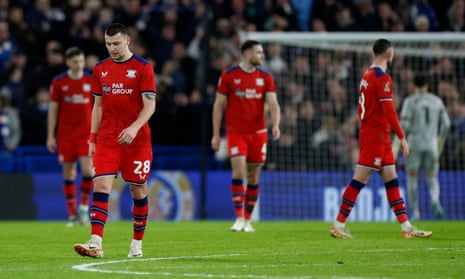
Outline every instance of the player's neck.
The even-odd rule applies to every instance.
[[[72,79],[78,79],[82,78],[82,77],[84,73],[82,71],[74,72],[70,70],[67,71],[68,76]]]
[[[113,59],[114,61],[119,62],[124,62],[129,60],[133,55],[133,53],[132,52],[128,52],[120,58],[118,59]]]
[[[256,67],[250,64],[251,63],[240,62],[238,66],[246,72],[252,72],[254,71]]]

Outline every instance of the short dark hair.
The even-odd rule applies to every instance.
[[[261,43],[255,40],[248,40],[244,42],[241,47],[241,53],[243,53],[247,50],[252,48],[256,45],[260,45]]]
[[[429,83],[428,76],[426,74],[422,73],[416,73],[413,79],[414,85],[417,87],[423,87],[428,85]]]
[[[70,59],[76,56],[82,55],[84,54],[83,50],[78,47],[70,47],[65,51],[65,55],[64,55],[66,60],[69,59]]]
[[[388,49],[392,47],[392,45],[390,41],[386,39],[382,38],[380,38],[375,41],[373,45],[373,52],[375,56],[378,56],[385,53]]]
[[[113,36],[119,33],[123,34],[124,35],[128,35],[128,31],[125,25],[118,23],[113,23],[107,27],[105,31],[105,34],[109,36]]]

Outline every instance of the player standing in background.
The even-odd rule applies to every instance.
[[[420,220],[420,214],[418,196],[418,181],[419,171],[425,171],[426,178],[434,214],[437,219],[442,219],[444,214],[439,198],[440,191],[440,187],[438,179],[439,161],[440,155],[450,127],[450,120],[445,107],[441,99],[428,91],[429,84],[428,79],[425,75],[419,74],[414,77],[415,93],[406,98],[403,104],[401,112],[401,125],[405,132],[409,143],[411,144],[410,154],[406,159],[408,202],[408,206],[411,211],[415,220]]]
[[[377,39],[373,45],[373,63],[365,72],[361,78],[359,96],[358,115],[361,122],[359,137],[360,150],[358,160],[352,180],[346,187],[343,194],[340,209],[336,219],[330,230],[332,236],[338,238],[353,238],[346,227],[346,221],[349,216],[359,194],[368,181],[373,171],[378,171],[384,182],[388,201],[398,221],[401,225],[402,234],[403,238],[430,237],[433,232],[420,230],[411,225],[409,221],[405,203],[400,193],[398,178],[396,170],[394,157],[390,139],[391,128],[399,138],[403,156],[409,156],[409,146],[404,136],[393,101],[392,82],[390,75],[385,71],[391,66],[394,55],[394,51],[391,42],[385,39]]]
[[[272,75],[264,71],[259,66],[263,65],[264,57],[263,47],[258,41],[248,40],[241,45],[242,60],[239,64],[223,71],[219,80],[213,111],[213,136],[211,142],[212,147],[216,152],[220,146],[220,130],[224,110],[225,112],[226,134],[229,156],[232,168],[232,180],[231,187],[232,199],[235,209],[236,220],[230,230],[235,231],[253,232],[254,228],[251,225],[250,221],[253,210],[259,195],[259,177],[262,166],[266,160],[266,154],[268,137],[265,116],[265,102],[268,103],[270,114],[273,140],[278,140],[280,136],[280,107],[277,100],[275,84]],[[243,187],[246,180],[247,186]]]
[[[130,189],[133,200],[133,236],[128,257],[142,257],[142,242],[148,217],[149,209],[147,193],[147,180],[151,170],[152,156],[151,134],[148,122],[155,110],[156,104],[156,89],[153,65],[144,59],[132,53],[129,48],[130,38],[126,27],[118,23],[113,23],[105,31],[105,44],[110,57],[98,63],[94,68],[93,75],[92,91],[95,99],[93,108],[89,144],[89,153],[93,155],[94,175],[94,189],[90,215],[91,221],[91,238],[86,244],[74,244],[74,250],[82,256],[100,258],[104,255],[102,247],[104,228],[108,218],[109,208],[109,198],[115,178],[120,170],[123,179],[130,184]]]
[[[71,47],[65,51],[65,60],[68,70],[65,72],[54,77],[50,87],[51,100],[48,112],[47,125],[47,139],[46,143],[48,150],[52,153],[57,152],[59,161],[62,166],[62,171],[64,179],[64,192],[69,220],[67,224],[70,227],[76,225],[79,221],[86,226],[89,222],[89,215],[88,210],[89,206],[90,194],[92,190],[92,163],[91,158],[88,153],[89,147],[87,142],[89,135],[91,114],[93,99],[91,91],[92,76],[84,71],[85,55],[83,51],[77,47]],[[77,213],[77,188],[75,182],[77,175],[77,161],[79,161],[82,177],[80,187],[80,198],[79,209]]]

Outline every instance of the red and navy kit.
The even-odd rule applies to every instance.
[[[378,169],[386,165],[391,165],[395,163],[390,140],[390,131],[393,130],[400,139],[404,137],[393,102],[392,83],[391,77],[379,67],[371,67],[363,74],[360,84],[358,114],[361,124],[359,135],[360,147],[360,154],[358,164]]]
[[[130,126],[138,117],[143,107],[143,94],[156,94],[155,76],[152,64],[137,55],[133,55],[129,60],[122,62],[116,62],[109,58],[98,63],[94,69],[94,77],[92,85],[93,95],[101,97],[102,105],[102,116],[99,128],[94,159],[95,176],[114,175],[120,170],[125,181],[137,184],[143,184],[147,179],[151,168],[152,156],[151,134],[149,125],[145,122],[130,145],[118,145],[118,136],[122,130]]]
[[[92,77],[90,74],[85,72],[81,78],[77,79],[71,78],[67,72],[55,76],[50,85],[51,101],[58,103],[57,136],[58,154],[60,162],[70,162],[75,161],[79,157],[88,155],[88,147],[87,140],[89,136],[93,100],[91,87]]]
[[[264,163],[266,157],[267,129],[265,117],[265,108],[266,94],[270,93],[275,94],[276,90],[274,81],[272,75],[258,67],[253,72],[246,72],[238,65],[221,72],[222,73],[218,83],[217,93],[226,96],[227,100],[225,115],[226,130],[228,145],[228,153],[230,157],[239,156],[246,156],[248,162]]]

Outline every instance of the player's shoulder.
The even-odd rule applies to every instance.
[[[54,76],[52,80],[54,82],[58,82],[68,78],[68,75],[66,71],[64,72],[62,72]]]
[[[146,65],[151,63],[146,59],[138,55],[134,54],[132,58],[136,63],[141,63],[139,64]]]
[[[241,69],[239,65],[236,65],[232,66],[228,68],[224,69],[223,73],[224,72],[226,74],[232,74],[236,72],[241,71]]]
[[[108,57],[99,61],[95,64],[95,67],[101,67],[103,65],[110,63],[112,61],[110,57]]]

